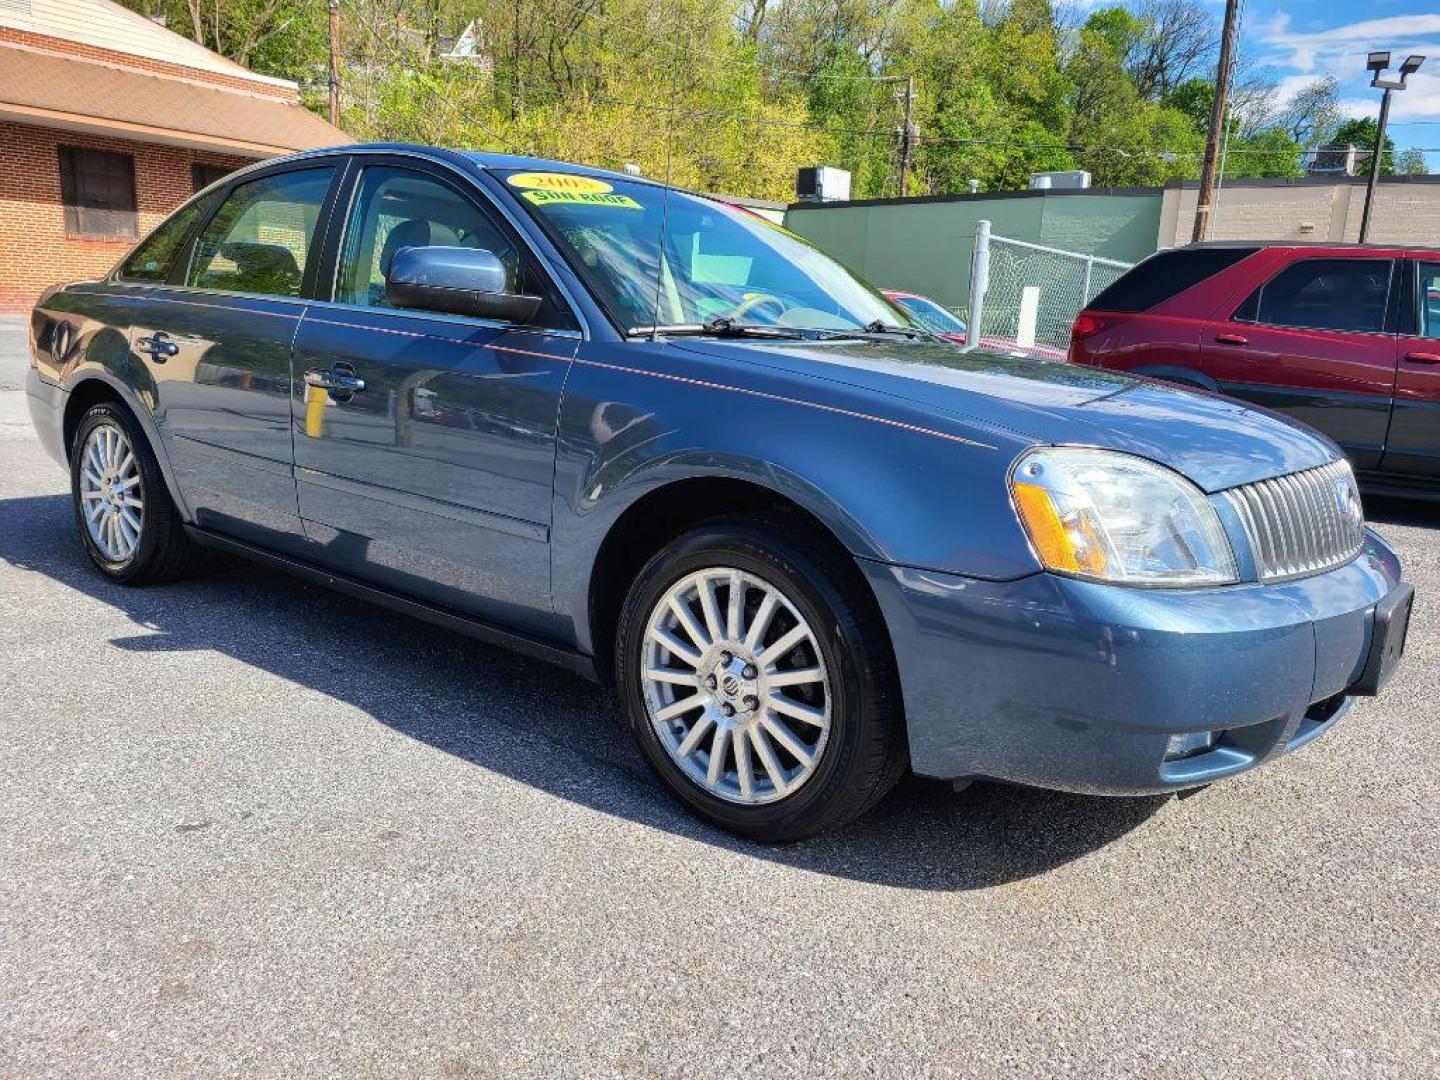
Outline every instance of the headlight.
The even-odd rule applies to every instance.
[[[1140,585],[1182,586],[1229,583],[1239,579],[1233,553],[1216,512],[1199,489],[1170,469],[1124,453],[1073,447],[1048,447],[1029,452],[1018,461],[1010,479],[1017,513],[1042,564],[1049,570],[1095,580]]]

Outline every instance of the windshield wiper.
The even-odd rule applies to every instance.
[[[757,324],[738,323],[731,318],[720,317],[703,324],[664,324],[653,326],[630,327],[627,336],[631,337],[657,335],[674,336],[686,336],[750,337],[788,340],[802,340],[808,335],[797,329]]]
[[[826,331],[823,336],[828,340],[842,340],[846,339],[863,340],[882,338],[889,336],[901,336],[912,340],[931,336],[927,332],[918,328],[885,323],[880,320],[874,320],[863,327],[847,330]]]

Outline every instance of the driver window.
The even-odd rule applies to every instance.
[[[411,246],[452,246],[490,250],[507,268],[507,292],[523,292],[519,254],[488,214],[449,186],[414,171],[387,167],[369,167],[363,171],[347,229],[337,276],[336,301],[366,306],[390,307],[385,295],[385,279],[395,252]]]

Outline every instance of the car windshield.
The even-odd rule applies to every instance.
[[[747,210],[669,188],[643,183],[565,173],[514,171],[501,174],[523,206],[542,223],[623,329],[637,333],[654,326],[692,330],[761,328],[796,331],[875,331],[914,324],[878,293],[800,237]]]
[[[914,320],[927,329],[938,334],[964,334],[966,329],[965,323],[952,313],[933,301],[923,297],[910,295],[901,295],[893,298],[895,303],[906,311]]]

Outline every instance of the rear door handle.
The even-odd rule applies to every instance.
[[[1241,334],[1233,333],[1221,333],[1216,335],[1215,340],[1217,343],[1237,346],[1243,346],[1247,344],[1247,338]]]
[[[1413,363],[1428,365],[1435,365],[1440,364],[1440,354],[1422,351],[1414,351],[1406,354],[1404,359]]]

